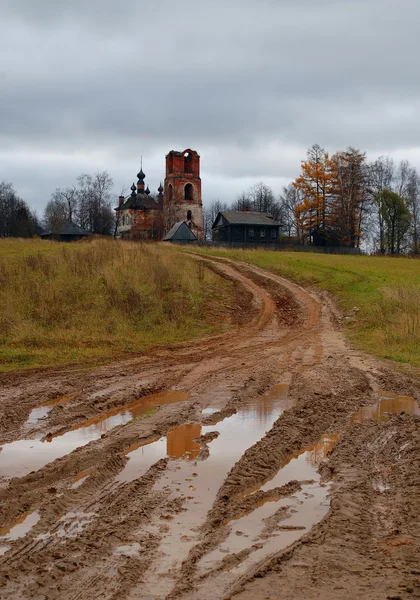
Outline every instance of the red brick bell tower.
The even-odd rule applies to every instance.
[[[200,170],[200,157],[196,151],[187,149],[182,152],[176,151],[170,151],[166,157],[166,176],[164,184],[164,212],[167,231],[178,221],[186,221],[198,238],[203,240],[203,223]]]

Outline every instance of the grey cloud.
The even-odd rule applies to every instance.
[[[12,0],[2,2],[0,9],[0,179],[12,180],[22,195],[41,207],[55,187],[71,184],[73,174],[106,167],[114,177],[117,186],[130,185],[142,153],[155,186],[164,175],[164,154],[171,148],[195,147],[202,155],[203,187],[206,197],[232,198],[252,180],[272,181],[278,187],[296,175],[307,147],[316,141],[332,151],[352,144],[374,155],[409,150],[419,148],[420,128],[418,113],[420,82],[417,75],[419,5],[417,0],[341,0],[243,0],[203,2],[183,0],[173,1],[103,0],[56,2],[49,0]]]

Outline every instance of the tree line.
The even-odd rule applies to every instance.
[[[219,212],[230,210],[265,212],[272,214],[280,225],[281,241],[292,244],[323,246],[363,247],[382,254],[420,253],[420,175],[407,160],[396,164],[390,157],[382,156],[370,163],[364,152],[351,147],[331,155],[317,144],[307,150],[306,158],[301,164],[301,171],[297,178],[276,195],[271,187],[261,182],[242,192],[231,204],[215,200],[204,208],[204,230],[207,239],[211,239],[211,227]],[[63,221],[70,221],[92,233],[113,234],[115,227],[113,180],[106,170],[95,174],[81,174],[73,185],[55,190],[46,206],[42,219],[20,198],[10,183],[0,182],[0,237],[30,237],[44,230],[55,232]]]
[[[291,244],[358,248],[362,245],[374,252],[385,254],[420,253],[420,176],[416,169],[406,160],[396,164],[390,157],[382,156],[372,162],[368,161],[365,153],[353,147],[331,155],[318,145],[313,145],[307,152],[306,160],[302,161],[300,175],[276,196],[270,187],[261,182],[242,192],[231,205],[217,201],[210,204],[205,211],[205,230],[208,235],[218,211],[235,210],[248,210],[271,213],[279,223],[282,240]]]
[[[73,223],[92,233],[107,235],[114,232],[115,218],[112,204],[115,200],[113,190],[113,180],[106,170],[95,174],[81,174],[77,179],[75,184],[65,188],[57,188],[52,194],[45,208],[42,220],[38,217],[36,213],[30,209],[26,202],[19,198],[11,183],[0,182],[0,237],[31,237],[45,231],[58,233],[63,222],[68,221]]]
[[[4,182],[0,182],[0,237],[30,237],[37,234],[41,231],[41,224],[35,212],[31,211],[27,203],[18,196],[12,184]]]

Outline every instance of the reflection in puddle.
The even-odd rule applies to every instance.
[[[362,423],[368,419],[372,419],[383,422],[389,420],[389,415],[404,412],[408,414],[420,414],[420,410],[418,404],[415,399],[409,396],[400,396],[390,392],[382,391],[380,394],[380,400],[374,405],[362,407],[353,415],[350,420],[351,424]]]
[[[129,461],[124,468],[118,475],[115,480],[117,482],[121,482],[128,483],[140,477],[154,464],[159,460],[167,456],[166,449],[166,438],[163,437],[150,443],[137,444],[129,448],[125,454],[129,459]]]
[[[99,415],[81,424],[76,425],[62,434],[44,439],[26,440],[20,440],[4,445],[0,448],[0,476],[11,477],[20,477],[37,470],[56,459],[66,455],[78,448],[100,438],[102,434],[117,426],[122,425],[134,419],[142,416],[152,409],[164,404],[170,404],[187,400],[187,393],[177,390],[145,397],[134,402]]]
[[[335,434],[325,434],[321,436],[321,440],[316,444],[303,448],[299,451],[289,456],[285,462],[280,466],[280,470],[270,479],[260,485],[250,489],[234,498],[235,500],[239,500],[249,496],[260,490],[266,492],[274,488],[286,485],[289,481],[293,480],[309,482],[320,480],[316,472],[322,461],[326,459],[338,441],[341,434],[337,433]]]
[[[40,519],[40,515],[38,511],[33,511],[23,515],[13,523],[6,527],[0,529],[0,540],[5,541],[11,541],[23,537],[37,524]]]
[[[198,457],[200,450],[200,446],[193,441],[200,436],[202,427],[198,424],[185,424],[169,432],[167,436],[150,442],[142,442],[131,447],[123,454],[129,458],[129,462],[117,477],[115,481],[127,483],[132,481],[140,477],[154,464],[159,460],[166,457],[173,458],[184,458],[188,460],[193,460]]]
[[[321,463],[328,455],[338,440],[339,434],[322,436],[320,442],[291,455],[272,479],[261,486],[253,489],[241,498],[249,496],[260,490],[266,492],[274,488],[283,486],[292,480],[302,481],[302,489],[290,497],[273,499],[269,497],[245,514],[241,514],[231,520],[229,535],[221,545],[204,557],[199,564],[201,574],[207,573],[221,566],[226,556],[250,549],[250,554],[239,564],[230,569],[231,575],[225,575],[226,580],[236,577],[264,558],[287,547],[307,532],[326,515],[329,509],[328,496],[330,485],[320,483],[320,477],[317,471]]]
[[[76,489],[82,485],[85,482],[95,469],[96,468],[92,467],[90,468],[85,470],[81,472],[76,476],[73,479],[73,484],[72,484],[70,489]]]
[[[32,409],[32,410],[26,422],[26,425],[31,425],[35,424],[40,420],[46,417],[52,409],[54,407],[50,406],[44,406],[46,405]]]
[[[163,597],[170,591],[173,582],[167,573],[180,565],[199,538],[199,527],[204,521],[227,474],[247,449],[260,440],[284,411],[295,404],[287,397],[288,385],[280,385],[274,387],[269,393],[244,406],[235,414],[214,425],[201,427],[201,436],[217,431],[220,435],[209,442],[210,455],[205,460],[194,462],[187,461],[170,464],[164,477],[155,486],[155,490],[161,490],[170,485],[186,498],[182,511],[175,515],[174,519],[168,522],[166,534],[161,542],[159,560],[155,571],[151,570],[142,592]]]
[[[63,405],[67,403],[77,395],[74,392],[73,394],[69,394],[50,400],[46,402],[42,405],[33,409],[32,410],[26,422],[26,425],[34,425],[40,420],[46,417],[53,408],[58,405]]]
[[[166,437],[133,446],[124,453],[130,460],[115,481],[129,482],[143,475],[154,463],[163,458],[184,458],[191,460],[197,458],[200,452],[200,446],[193,441],[200,436],[216,431],[220,433],[218,440],[211,442],[211,456],[206,462],[212,465],[211,471],[222,468],[222,474],[226,473],[225,460],[229,465],[229,469],[242,454],[244,450],[260,439],[285,409],[293,404],[287,400],[287,392],[288,386],[278,385],[273,388],[270,393],[259,398],[259,400],[243,408],[235,414],[215,425],[207,426],[202,426],[198,424],[189,424],[180,426],[169,432]],[[283,408],[276,406],[281,400]]]
[[[200,453],[200,446],[193,441],[201,435],[201,426],[197,424],[185,424],[168,433],[167,438],[167,455],[171,458],[179,458],[183,456],[187,456],[189,460],[194,460]]]
[[[202,410],[202,414],[208,416],[206,415],[211,415],[215,414],[221,410],[217,408],[215,408],[209,407]]]
[[[338,441],[340,436],[338,434],[324,434],[318,443],[302,449],[298,452],[290,456],[273,478],[259,489],[266,491],[274,487],[279,487],[285,485],[291,480],[295,479],[299,481],[320,480],[317,471],[322,461],[326,459]]]

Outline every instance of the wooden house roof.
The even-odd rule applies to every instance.
[[[222,226],[233,225],[239,225],[260,226],[264,225],[269,226],[280,226],[280,223],[276,222],[273,216],[267,213],[248,211],[227,211],[223,212],[219,212],[212,226],[212,230]]]

